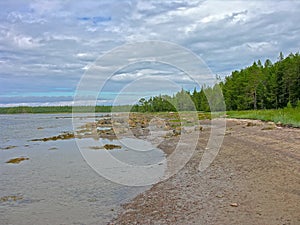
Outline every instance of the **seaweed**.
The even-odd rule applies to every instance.
[[[122,148],[122,146],[111,144],[106,144],[103,146],[91,146],[88,148],[95,150],[105,149],[105,150],[120,149]]]
[[[29,158],[27,157],[17,157],[19,158],[14,158],[7,161],[6,163],[18,164],[23,161],[25,160],[29,160]]]
[[[65,132],[65,133],[60,134],[60,135],[49,137],[41,138],[37,139],[33,139],[30,141],[50,141],[63,140],[75,138],[75,137],[74,133]]]

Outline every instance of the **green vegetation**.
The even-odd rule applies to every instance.
[[[239,118],[258,119],[265,121],[273,121],[280,124],[300,127],[300,57],[299,53],[291,54],[286,58],[280,53],[278,62],[274,64],[267,59],[263,66],[260,60],[254,62],[251,66],[241,70],[232,72],[231,76],[226,77],[224,81],[219,82],[219,86],[221,87],[226,105],[227,110],[231,110],[227,114],[231,117]],[[191,92],[183,90],[172,96],[158,96],[147,99],[141,99],[138,104],[133,107],[133,111],[146,112],[177,111],[194,111],[194,110],[206,112],[210,111],[207,99],[213,97],[214,90],[218,85],[211,87],[202,87],[200,91],[195,90]],[[218,111],[219,102],[214,102],[217,106],[214,111]],[[199,113],[199,118],[207,114]]]
[[[16,107],[1,107],[0,110],[0,114],[9,114],[30,113],[70,113],[74,112],[78,113],[91,112],[111,112],[112,110],[112,106],[98,106],[94,107],[90,106],[80,106],[76,107],[68,106],[38,106],[34,107],[24,106],[20,106]],[[114,106],[113,109],[114,112],[125,112],[130,110],[131,106],[127,105],[122,105],[124,106]]]
[[[297,109],[292,109],[300,106],[300,57],[299,53],[291,54],[286,58],[280,53],[278,61],[273,64],[268,58],[263,65],[259,59],[250,66],[239,71],[235,71],[222,82],[219,78],[219,83],[211,87],[202,86],[200,90],[187,91],[183,89],[172,96],[164,95],[155,96],[148,99],[141,98],[137,104],[132,106],[128,105],[120,106],[95,106],[82,106],[74,107],[70,106],[44,107],[23,107],[25,106],[16,107],[0,108],[0,114],[7,113],[69,113],[74,112],[78,113],[91,112],[129,112],[158,112],[193,111],[210,112],[224,111],[225,105],[220,101],[219,88],[222,90],[227,110],[231,111],[240,110],[254,110],[261,109],[264,111],[250,111],[244,114],[255,115],[264,120],[273,120],[277,122],[297,124]],[[266,109],[279,109],[277,110],[266,111]],[[271,114],[265,117],[266,112]],[[242,113],[238,111],[237,115],[241,115]],[[273,114],[277,114],[274,120]],[[207,102],[210,100],[211,105]]]
[[[263,66],[259,59],[258,62],[254,62],[252,66],[246,68],[239,71],[232,72],[231,76],[226,77],[225,81],[220,83],[222,87],[223,93],[225,99],[227,110],[239,110],[262,109],[272,109],[285,108],[289,103],[289,106],[296,107],[300,98],[300,57],[299,53],[293,54],[291,53],[285,60],[281,52],[279,56],[279,61],[274,64],[269,60],[267,59]]]
[[[71,113],[72,111],[72,107],[70,106],[39,106],[35,107],[23,106],[19,106],[17,107],[4,107],[0,108],[0,114],[9,114],[28,113]]]
[[[161,95],[153,97],[147,100],[143,98],[139,100],[138,104],[133,106],[131,111],[136,112],[167,112],[174,111],[172,112],[179,111],[209,111],[210,109],[206,96],[209,93],[213,93],[213,89],[217,87],[217,86],[213,87],[203,88],[198,92],[195,88],[192,94],[188,91],[184,90],[183,89],[172,96],[165,95]]]
[[[194,90],[193,92],[182,90],[172,96],[161,96],[152,97],[147,100],[143,98],[133,107],[132,111],[146,112],[169,111],[195,111],[210,111],[211,104],[209,106],[207,99],[210,99],[210,103],[214,105],[212,111],[216,111],[224,109],[222,102],[218,102],[218,88],[220,87],[222,90],[227,110],[238,110],[277,109],[287,107],[295,107],[299,104],[300,98],[300,53],[292,54],[285,58],[280,52],[279,61],[274,64],[267,58],[263,66],[260,60],[248,67],[239,71],[235,71],[229,76],[212,87],[201,87],[200,91]]]
[[[255,110],[235,111],[228,111],[227,114],[228,116],[233,118],[248,119],[258,119],[264,121],[272,121],[278,124],[286,125],[294,127],[300,127],[300,106],[295,108],[271,109],[269,110]]]

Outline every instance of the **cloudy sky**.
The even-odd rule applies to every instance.
[[[296,0],[272,1],[263,0],[257,1],[217,1],[213,0],[201,1],[192,1],[168,0],[160,1],[120,0],[78,1],[64,0],[41,1],[14,0],[8,1],[0,0],[0,106],[19,105],[41,105],[70,104],[79,82],[83,74],[90,71],[95,60],[119,46],[125,44],[151,40],[171,42],[190,50],[202,59],[210,69],[213,74],[217,74],[223,77],[230,74],[232,70],[240,69],[251,64],[258,59],[276,61],[281,50],[285,55],[298,52],[300,45],[300,1]],[[137,65],[130,65],[117,71],[113,77],[108,81],[99,100],[99,104],[110,104],[122,88],[126,93],[126,86],[135,80],[136,85],[128,89],[128,93],[142,86],[145,93],[157,91],[166,92],[171,89],[171,83],[166,81],[171,79],[179,87],[192,88],[193,82],[179,70],[169,65],[142,62]],[[139,79],[145,75],[149,77],[143,81]],[[161,78],[153,79],[148,78],[152,76]]]

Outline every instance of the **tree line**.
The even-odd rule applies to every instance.
[[[224,81],[221,84],[226,104],[228,110],[266,109],[274,109],[286,107],[288,104],[294,107],[297,106],[300,99],[300,57],[299,53],[291,54],[285,58],[281,52],[278,61],[273,64],[268,58],[263,65],[260,60],[259,60],[248,67],[239,71],[232,72],[231,76],[226,77]]]
[[[101,105],[103,106],[73,106],[75,107],[69,106],[33,106],[35,107],[27,106],[8,107],[4,107],[0,108],[0,114],[10,114],[31,113],[73,113],[71,112],[77,113],[106,112],[108,113],[112,111],[116,112],[130,111],[131,106],[130,105],[126,105],[114,106],[114,109],[112,110],[112,106],[107,106]]]
[[[153,96],[148,99],[141,98],[138,103],[134,105],[110,106],[84,106],[72,108],[72,106],[47,106],[30,107],[24,106],[0,108],[0,114],[5,113],[71,113],[72,111],[79,112],[112,112],[124,112],[128,111],[141,112],[181,111],[209,111],[213,109],[213,111],[224,110],[226,104],[226,110],[274,109],[300,106],[300,57],[299,53],[291,54],[284,58],[283,54],[280,53],[277,62],[273,63],[268,59],[263,63],[259,60],[251,65],[243,69],[234,71],[223,80],[218,77],[218,83],[211,87],[204,86],[197,90],[196,87],[193,91],[181,90],[172,96],[166,95]],[[225,104],[221,101],[219,89],[221,89],[223,94]]]
[[[263,63],[259,60],[250,66],[243,69],[234,71],[221,82],[220,78],[218,83],[212,87],[203,87],[199,90],[187,91],[183,89],[172,96],[164,95],[155,96],[148,99],[142,98],[137,104],[132,107],[132,111],[146,112],[169,111],[189,111],[193,110],[202,111],[210,111],[213,103],[214,110],[223,109],[222,103],[217,101],[221,99],[215,97],[218,88],[221,88],[226,106],[226,110],[275,109],[287,107],[295,107],[300,105],[300,57],[299,53],[293,54],[289,54],[285,59],[281,52],[277,62],[273,63],[268,59]]]

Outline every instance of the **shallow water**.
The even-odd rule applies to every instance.
[[[42,142],[43,141],[33,142],[29,140],[39,138],[50,137],[61,133],[65,131],[73,131],[72,122],[72,115],[68,114],[22,114],[18,115],[0,115],[0,185],[0,198],[6,196],[18,196],[17,200],[0,201],[0,212],[1,224],[105,224],[115,216],[120,208],[120,204],[125,202],[131,199],[149,187],[129,187],[114,183],[102,177],[93,170],[85,161],[82,156],[74,139]],[[119,150],[120,154],[116,151],[114,155],[125,161],[136,161],[140,158],[131,154],[125,154],[123,150]],[[25,156],[30,159],[19,164],[9,164],[5,163],[8,159]],[[163,154],[156,153],[152,156],[159,161]],[[6,150],[4,149],[9,146],[17,146]],[[143,157],[139,161],[143,162]]]

